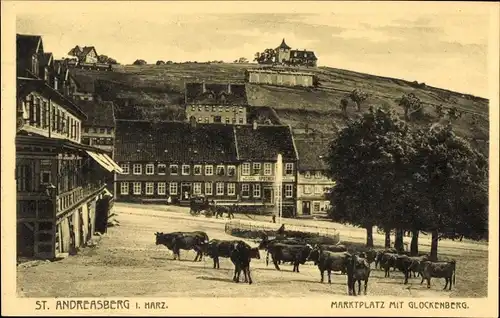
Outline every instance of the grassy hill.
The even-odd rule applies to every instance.
[[[342,98],[355,88],[360,88],[370,95],[361,108],[366,109],[371,105],[376,105],[395,108],[403,117],[403,110],[398,104],[398,99],[405,93],[414,92],[424,103],[424,115],[412,124],[419,125],[448,120],[446,115],[440,119],[436,114],[435,105],[442,105],[444,109],[454,107],[463,112],[461,117],[453,121],[456,132],[487,152],[487,141],[489,137],[489,126],[488,115],[489,103],[487,99],[433,87],[420,83],[359,73],[351,71],[325,67],[318,68],[294,68],[314,73],[319,81],[319,86],[315,88],[283,87],[267,85],[246,84],[248,103],[252,106],[269,106],[274,108],[282,123],[289,124],[296,129],[307,126],[316,132],[328,134],[345,124],[346,120],[339,107]],[[106,100],[114,100],[117,104],[117,118],[137,117],[146,119],[159,118],[163,119],[180,120],[184,118],[183,104],[184,100],[184,82],[244,83],[245,69],[259,67],[255,64],[218,64],[184,63],[182,64],[133,66],[129,65],[115,67],[113,72],[104,72],[74,69],[73,73],[78,78],[94,79],[96,92]],[[351,118],[361,115],[355,110],[354,103],[350,102],[347,115]],[[126,99],[130,101],[128,105],[121,101]]]

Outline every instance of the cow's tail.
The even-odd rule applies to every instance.
[[[456,263],[453,259],[452,263],[453,265],[453,284],[455,287],[455,283],[456,269]]]

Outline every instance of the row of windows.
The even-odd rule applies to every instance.
[[[180,191],[177,182],[172,182],[168,183],[168,193],[167,190],[167,182],[144,182],[144,194],[149,195],[178,195]],[[120,195],[126,195],[130,194],[139,195],[143,193],[142,182],[120,182]],[[195,195],[202,195],[200,194],[210,195],[214,195],[214,184],[210,182],[200,183],[202,182],[193,183],[192,193]],[[236,183],[229,183],[225,184],[222,182],[217,182],[215,185],[215,195],[223,195],[236,196]]]
[[[139,195],[143,194],[150,195],[179,195],[179,189],[177,181],[168,183],[168,193],[167,190],[167,182],[145,182],[143,187],[143,182],[120,182],[120,195],[126,195],[130,194]],[[251,188],[249,184],[245,183],[241,185],[241,198],[249,198],[251,196],[255,198],[261,198],[261,184],[253,184]],[[193,182],[192,193],[195,195],[199,195],[203,194],[208,195],[214,195],[214,183],[210,182],[200,183],[202,182]],[[217,182],[215,185],[215,195],[220,195],[236,196],[236,183],[229,183]],[[287,199],[293,197],[293,184],[285,184],[284,189],[284,194]]]
[[[262,168],[262,163],[243,163],[241,172],[243,176],[256,175],[260,175],[262,171],[265,176],[269,176],[273,175],[272,170],[272,163],[264,163]],[[228,166],[220,165],[216,165],[216,175],[221,176],[227,175],[228,176],[234,176],[236,173],[236,166],[232,165]],[[285,175],[294,175],[294,163],[285,163],[285,167],[284,169]],[[141,175],[143,166],[142,164],[132,164],[132,173],[135,175]],[[155,174],[155,164],[145,164],[145,175],[151,175]],[[158,164],[156,168],[156,173],[159,175],[166,175],[166,164]],[[181,171],[182,175],[191,175],[191,165],[181,165]],[[169,167],[170,171],[170,175],[179,175],[179,165],[171,164]],[[213,165],[204,165],[204,175],[214,175]],[[202,175],[202,165],[193,165],[193,175]],[[130,174],[130,165],[127,163],[122,163],[121,166],[124,174]]]
[[[228,166],[221,165],[217,165],[216,168],[215,174],[219,176],[235,176],[236,172],[236,166],[232,165]],[[155,174],[155,164],[145,164],[145,175],[151,175]],[[132,173],[135,175],[141,175],[143,164],[132,164]],[[204,175],[209,176],[214,175],[214,165],[204,165]],[[166,175],[166,164],[158,164],[156,168],[156,173],[159,175]],[[169,175],[179,175],[179,165],[171,164],[169,167]],[[181,165],[181,175],[191,175],[191,165]],[[202,175],[202,165],[194,165],[192,173],[194,175]],[[120,165],[123,170],[123,174],[130,174],[130,168],[129,164],[125,163]]]
[[[228,124],[232,123],[234,124],[236,123],[236,119],[235,117],[231,118],[229,117],[225,117],[225,123]],[[198,117],[197,121],[200,123],[205,122],[205,123],[209,123],[210,121],[209,117],[205,117],[203,120],[203,117]],[[216,123],[222,123],[222,116],[214,116],[213,121]],[[241,117],[238,118],[238,123],[241,124],[243,124],[244,123],[244,119]]]
[[[314,177],[319,179],[320,178],[324,177],[323,176],[321,172],[322,171],[317,171],[314,173]],[[310,171],[306,171],[304,174],[304,177],[307,178],[312,178],[312,173]]]
[[[218,107],[214,105],[211,106],[207,105],[203,106],[199,105],[198,106],[194,105],[191,106],[191,111],[203,111],[203,110],[207,112],[211,111],[214,112],[219,111],[217,112],[222,112],[225,110],[226,112],[230,112],[230,111],[242,113],[244,112],[244,109],[241,105],[239,108],[227,106],[218,106]]]
[[[111,146],[115,143],[113,143],[113,138],[96,138],[82,137],[81,142],[82,144],[93,145],[107,145]],[[92,144],[89,142],[92,141]]]
[[[72,117],[65,111],[61,109],[54,104],[50,105],[48,101],[30,94],[26,98],[24,102],[28,112],[29,125],[46,129],[50,128],[52,132],[56,132],[67,136],[72,139],[79,139],[80,133],[80,121]]]
[[[314,190],[315,195],[316,194],[322,194],[326,192],[329,188],[322,185],[304,185],[303,193],[306,194],[312,194]],[[299,187],[299,191],[301,190]]]
[[[83,132],[86,133],[91,133],[110,134],[113,132],[113,128],[101,128],[85,127],[84,129],[83,127]]]

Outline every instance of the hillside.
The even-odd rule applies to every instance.
[[[420,119],[413,121],[417,125],[426,124],[445,120],[438,117],[435,110],[435,105],[442,105],[444,109],[454,107],[463,112],[461,117],[452,122],[458,133],[486,152],[487,148],[487,141],[489,137],[488,100],[486,99],[399,79],[387,78],[327,67],[296,69],[314,73],[319,81],[319,86],[315,88],[283,87],[266,85],[246,84],[248,101],[250,106],[269,106],[274,108],[282,123],[289,124],[295,128],[302,128],[307,124],[309,128],[320,133],[329,133],[345,124],[346,119],[339,108],[341,98],[355,88],[360,88],[370,95],[363,105],[364,110],[371,105],[376,105],[395,108],[403,117],[403,110],[398,104],[398,99],[405,93],[413,92],[425,103],[424,114]],[[255,64],[219,64],[186,63],[182,64],[131,66],[115,66],[112,72],[103,72],[74,69],[73,74],[78,78],[96,79],[95,86],[96,93],[101,94],[104,100],[114,100],[117,104],[117,118],[141,117],[146,119],[159,118],[163,119],[180,120],[184,118],[182,105],[184,101],[184,82],[244,83],[245,69],[259,67]],[[360,116],[351,100],[347,111],[350,118]],[[122,100],[129,99],[128,105]]]

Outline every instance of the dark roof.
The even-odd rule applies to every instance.
[[[296,160],[297,158],[292,134],[289,126],[257,125],[257,129],[253,130],[253,125],[235,125],[236,137],[236,141],[238,149],[238,155],[240,160],[257,160],[276,161],[278,153],[282,154],[284,160]]]
[[[78,101],[77,104],[83,111],[87,115],[88,119],[83,122],[82,126],[89,127],[115,127],[114,105],[112,101],[102,101],[94,100],[92,101]]]
[[[77,45],[75,47],[71,49],[68,53],[68,55],[75,56],[79,56],[81,53],[82,52],[81,48]]]
[[[246,105],[248,104],[246,92],[246,88],[244,84],[229,84],[207,83],[186,83],[186,103],[203,104],[214,104],[237,105]],[[205,90],[204,92],[203,85],[205,85]]]
[[[95,84],[94,86],[95,81],[92,77],[79,74],[76,73],[72,73],[73,77],[74,78],[78,88],[78,91],[84,93],[94,93],[95,91]]]
[[[290,57],[293,58],[301,58],[317,60],[317,58],[315,55],[314,51],[300,50],[291,50],[290,53]],[[307,57],[303,56],[307,53]],[[297,53],[297,56],[295,56],[295,53]]]
[[[197,124],[192,127],[191,123],[181,122],[159,122],[128,120],[117,120],[115,136],[115,161],[156,161],[186,163],[209,162],[214,163],[235,162],[237,158],[233,126],[229,125]]]
[[[37,35],[29,35],[17,34],[16,37],[17,55],[17,59],[31,58],[32,55],[36,53],[43,53],[43,46],[41,36]]]
[[[299,159],[298,164],[298,170],[301,171],[310,170],[308,171],[321,170],[327,170],[327,165],[323,158],[325,158],[328,152],[329,143],[325,140],[299,140],[295,139],[295,143],[297,150]]]
[[[281,49],[279,48],[286,49],[291,49],[291,47],[290,47],[285,43],[285,39],[283,38],[282,42],[278,48],[276,49]]]
[[[95,47],[93,46],[88,46],[90,47],[84,46],[86,47],[83,47],[82,51],[81,56],[85,56],[93,50],[95,50]]]
[[[52,61],[53,55],[52,53],[39,53],[39,63],[40,67],[50,66],[49,65],[49,63]]]

